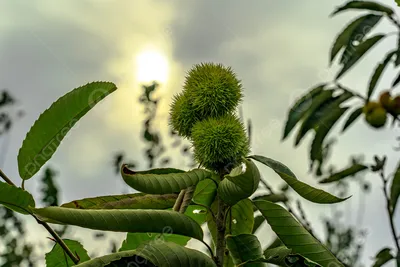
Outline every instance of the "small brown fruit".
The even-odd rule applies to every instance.
[[[398,116],[396,115],[400,115],[400,95],[399,95],[395,97],[390,101],[388,109],[392,114]]]
[[[387,111],[382,107],[377,107],[367,114],[366,114],[365,118],[369,125],[370,125],[375,128],[379,128],[383,127],[386,123],[387,119]]]
[[[379,101],[382,107],[383,107],[387,110],[389,110],[389,105],[392,100],[392,99],[391,95],[389,91],[385,91],[383,92],[382,92],[380,96]]]

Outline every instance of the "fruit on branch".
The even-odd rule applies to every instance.
[[[400,95],[399,95],[395,97],[390,101],[388,109],[389,112],[396,116],[400,115]]]
[[[378,102],[371,101],[367,103],[363,108],[363,113],[366,115],[370,113],[375,109],[381,106]]]
[[[379,98],[379,102],[381,106],[387,110],[389,110],[389,106],[391,101],[392,101],[392,97],[389,91],[386,91],[382,92]]]
[[[375,102],[369,102],[364,108],[363,110],[365,115],[365,118],[368,124],[375,128],[379,128],[383,127],[386,123],[387,119],[387,112],[379,103]]]
[[[187,74],[184,86],[184,94],[187,94],[188,98],[195,113],[199,115],[203,119],[211,117],[215,118],[233,112],[241,101],[243,96],[242,91],[242,85],[230,67],[225,67],[221,64],[207,63],[202,63],[194,66]]]
[[[189,100],[186,93],[180,93],[174,96],[173,101],[170,107],[170,116],[169,123],[173,130],[183,137],[190,138],[192,129],[195,123],[199,120],[199,116],[195,112],[192,107],[190,99]]]
[[[192,140],[194,147],[194,155],[196,160],[208,169],[218,171],[225,168],[231,169],[237,166],[242,162],[242,158],[246,156],[250,152],[249,143],[243,123],[235,115],[230,114],[217,118],[210,118],[196,123],[192,131]]]

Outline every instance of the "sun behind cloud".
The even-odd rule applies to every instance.
[[[154,49],[146,49],[138,54],[135,61],[136,65],[136,77],[138,82],[143,83],[148,83],[154,81],[161,83],[166,83],[168,76],[169,72],[168,61],[166,57],[160,52]]]

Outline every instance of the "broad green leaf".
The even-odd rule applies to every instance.
[[[45,221],[51,223],[78,226],[95,230],[111,231],[118,232],[146,233],[151,232],[158,233],[162,233],[168,228],[171,233],[191,237],[200,240],[203,238],[203,232],[199,224],[188,216],[177,212],[166,210],[86,210],[66,208],[56,207],[46,207],[48,208],[32,209],[33,213]]]
[[[256,215],[254,218],[254,224],[252,232],[252,234],[256,234],[255,233],[263,223],[265,220],[265,218],[261,215]]]
[[[382,34],[371,37],[355,47],[353,53],[349,56],[348,60],[344,63],[342,68],[336,76],[336,80],[338,79],[345,73],[356,63],[365,55],[365,53],[384,37],[386,36]]]
[[[171,234],[167,232],[163,234],[157,233],[127,233],[127,237],[126,238],[122,243],[121,247],[118,251],[127,251],[136,249],[145,242],[153,241],[156,242],[172,242],[182,246],[186,246],[187,242],[191,239],[188,237],[172,234]]]
[[[304,121],[301,127],[297,136],[295,145],[298,145],[307,132],[311,129],[315,129],[317,132],[322,123],[324,126],[324,121],[327,117],[327,114],[331,113],[333,109],[337,108],[344,102],[355,96],[351,93],[346,91],[338,96],[328,99],[312,112],[308,116]]]
[[[320,189],[317,189],[298,180],[296,176],[290,171],[288,167],[281,163],[270,158],[262,156],[256,155],[248,156],[274,170],[289,186],[301,196],[306,199],[314,203],[327,204],[342,202],[348,198],[343,199],[332,195]],[[254,203],[257,201],[252,202]],[[257,200],[258,201],[262,200]]]
[[[135,250],[125,251],[107,255],[94,259],[78,265],[75,267],[109,267],[146,266],[171,267],[183,266],[200,267],[217,267],[213,260],[205,254],[199,251],[183,247],[171,242],[147,242]],[[112,262],[115,265],[111,265]]]
[[[55,244],[50,252],[45,254],[46,266],[49,267],[66,267],[73,266],[75,265],[71,259],[67,255],[59,244]],[[77,255],[80,260],[79,263],[82,263],[87,261],[91,259],[89,257],[87,252],[84,248],[78,241],[66,239],[63,239],[64,242],[71,251],[76,255]]]
[[[189,217],[196,221],[199,225],[201,225],[206,222],[207,213],[207,209],[204,207],[197,205],[189,205],[184,214]]]
[[[383,248],[380,252],[379,251],[375,257],[375,260],[373,266],[371,267],[378,267],[382,266],[387,263],[393,259],[394,259],[394,257],[391,253],[391,249],[389,248]]]
[[[313,125],[316,121],[312,120],[312,118],[316,115],[314,115],[319,108],[325,103],[328,102],[332,102],[334,90],[330,89],[329,90],[325,90],[318,95],[313,101],[312,104],[307,111],[303,119],[303,122],[300,128],[296,137],[295,144],[295,146],[299,146],[300,142],[305,135],[313,126]]]
[[[234,263],[237,265],[244,263],[248,261],[259,259],[263,256],[262,251],[261,243],[255,235],[249,234],[243,234],[239,235],[226,235],[226,244]]]
[[[348,40],[347,46],[346,47],[342,55],[340,62],[341,64],[345,64],[354,51],[355,42],[359,43],[363,41],[365,37],[374,27],[380,21],[383,16],[382,15],[368,14],[366,15],[361,17],[362,19],[358,24],[352,31]]]
[[[392,180],[392,182],[390,192],[390,200],[393,211],[394,213],[396,206],[397,202],[400,195],[400,161],[399,164]]]
[[[352,166],[333,174],[332,175],[321,180],[319,183],[329,183],[338,181],[350,176],[352,176],[360,172],[367,170],[368,168],[367,166],[360,164],[354,164]]]
[[[245,159],[244,162],[246,166],[244,172],[242,165],[233,169],[230,174],[225,176],[225,177],[220,183],[218,189],[218,196],[226,203],[231,206],[235,205],[237,203],[241,200],[245,199],[251,196],[257,189],[259,184],[260,178],[260,173],[257,167],[251,160]]]
[[[323,266],[331,266],[344,267],[344,265],[336,259],[334,255],[322,244],[311,235],[289,212],[279,205],[268,201],[259,200],[253,202],[258,208],[262,214],[266,219],[268,223],[286,247],[292,250],[294,253],[299,254]]]
[[[343,132],[357,120],[363,112],[363,107],[358,107],[360,108],[355,109],[350,115],[346,121],[343,127],[342,132]]]
[[[372,95],[381,76],[384,70],[395,54],[395,51],[391,51],[393,52],[388,53],[384,59],[376,68],[372,76],[370,81],[368,90],[367,95],[367,100],[369,100]]]
[[[201,181],[208,178],[212,178],[213,174],[205,169],[194,169],[188,172],[176,171],[171,172],[170,169],[157,169],[146,171],[133,171],[128,168],[127,165],[123,165],[120,171],[125,182],[134,189],[141,192],[151,194],[160,194],[177,193],[184,189],[197,184]]]
[[[246,234],[251,234],[253,229],[254,223],[254,219],[253,204],[249,199],[245,199],[240,201],[231,208],[231,212],[228,213],[226,221],[226,232],[233,235]],[[207,224],[214,242],[215,242],[216,238],[216,225],[211,214],[209,212],[207,215]],[[216,214],[217,212],[218,204],[215,200],[210,209]]]
[[[314,98],[320,94],[323,90],[325,88],[326,84],[320,84],[315,87],[300,98],[292,107],[289,112],[285,126],[284,133],[282,139],[283,141],[289,135],[292,130],[296,125],[305,115],[312,104],[314,100]]]
[[[342,12],[350,9],[363,10],[367,10],[381,12],[385,13],[390,16],[395,12],[389,7],[372,1],[362,1],[352,0],[342,5],[335,9],[335,11],[330,15],[332,16]]]
[[[289,249],[283,246],[267,250],[264,252],[265,262],[271,263],[277,265],[285,267],[322,267],[322,266],[306,258],[301,255],[292,253],[292,249]]]
[[[61,97],[39,116],[27,134],[19,151],[18,158],[18,169],[21,178],[25,180],[30,178],[39,171],[39,170],[53,155],[63,139],[80,118],[82,117],[101,100],[117,89],[113,83],[107,82],[92,82],[75,89]]]
[[[2,182],[0,182],[0,203],[6,207],[12,210],[26,215],[31,213],[28,207],[35,207],[35,202],[31,194],[24,190],[18,187]]]
[[[217,186],[215,182],[213,180],[209,179],[205,179],[205,180],[199,182],[196,187],[193,197],[192,201],[195,203],[207,206],[210,207],[213,202],[215,198],[217,191]]]
[[[345,107],[347,108],[334,108],[336,109],[330,111],[322,121],[320,121],[319,126],[314,137],[311,147],[310,156],[311,162],[317,161],[322,162],[323,160],[323,153],[322,149],[323,143],[325,139],[329,132],[341,117],[347,110],[349,108]]]
[[[174,204],[178,194],[173,194],[153,195],[142,193],[135,193],[133,194],[115,195],[95,197],[93,198],[88,198],[77,200],[61,205],[61,207],[69,208],[84,209],[165,209],[172,208]]]

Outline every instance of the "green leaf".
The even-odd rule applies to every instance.
[[[318,96],[323,90],[325,88],[326,84],[321,84],[319,85],[318,85],[312,89],[307,93],[300,98],[292,107],[289,112],[285,126],[284,133],[282,139],[283,141],[289,135],[292,130],[301,119],[303,118],[314,101],[314,98]]]
[[[351,9],[363,10],[367,10],[381,12],[385,13],[389,16],[393,15],[394,11],[389,7],[372,1],[360,1],[352,0],[337,8],[336,7],[335,11],[330,15],[333,16],[344,11]]]
[[[241,264],[248,261],[255,260],[263,256],[262,251],[261,243],[255,235],[249,234],[243,234],[239,235],[226,235],[226,244],[233,259],[233,262],[237,265]]]
[[[205,180],[199,182],[196,187],[193,197],[192,201],[195,203],[203,205],[210,207],[214,200],[217,192],[217,186],[215,182],[213,180],[209,179],[205,179]]]
[[[337,108],[333,110],[331,110],[331,111],[320,123],[312,143],[311,148],[310,154],[310,158],[312,162],[317,161],[322,162],[323,160],[323,155],[322,146],[325,139],[329,132],[341,117],[347,110],[349,108]]]
[[[265,220],[265,219],[262,215],[258,215],[254,217],[254,225],[253,227],[252,234],[256,234],[255,233],[263,223]]]
[[[292,249],[294,253],[299,254],[323,266],[331,266],[344,267],[344,265],[336,259],[334,255],[322,244],[317,240],[285,209],[277,204],[267,201],[259,200],[253,202],[258,208],[273,230],[288,249]]]
[[[335,78],[336,80],[338,79],[363,57],[366,52],[373,47],[376,43],[386,36],[382,34],[371,37],[355,47],[354,48],[353,52],[350,56],[349,54],[348,60],[344,63],[342,68]]]
[[[277,237],[276,237],[270,245],[268,245],[264,252],[264,255],[266,251],[270,249],[279,247],[284,246],[281,240]]]
[[[130,170],[127,165],[123,165],[120,171],[125,182],[134,189],[141,192],[151,194],[160,194],[177,193],[184,189],[195,185],[199,182],[205,179],[212,178],[213,174],[205,169],[196,169],[186,172],[174,169],[157,169],[146,171],[140,171],[138,172]]]
[[[367,100],[369,100],[374,91],[379,80],[384,70],[392,58],[395,54],[395,51],[391,51],[393,52],[388,53],[384,59],[376,68],[373,75],[372,76],[370,81],[368,90],[367,95]]]
[[[396,3],[399,7],[400,5],[400,0],[395,0]]]
[[[126,238],[122,243],[121,247],[118,251],[127,251],[136,249],[145,242],[153,241],[156,242],[172,242],[182,246],[186,246],[187,242],[191,239],[188,237],[172,234],[171,234],[167,232],[163,234],[155,233],[127,233],[127,237]]]
[[[199,224],[188,216],[177,212],[166,210],[86,210],[66,208],[56,207],[46,207],[48,208],[32,209],[33,213],[45,221],[51,223],[78,226],[95,230],[111,231],[118,232],[146,233],[150,232],[159,233],[164,233],[167,228],[170,233],[191,237],[200,240],[203,238],[203,232]]]
[[[245,199],[251,196],[257,189],[259,184],[260,178],[260,174],[258,169],[256,165],[250,160],[245,159],[244,161],[246,168],[243,172],[243,166],[241,165],[233,169],[230,174],[225,176],[225,177],[220,183],[218,189],[218,195],[227,205],[233,206],[241,200]]]
[[[287,267],[322,267],[322,266],[306,258],[299,254],[294,254],[292,253],[292,249],[288,249],[288,248],[284,246],[280,246],[272,249],[267,250],[264,252],[265,262],[271,263],[277,265]]]
[[[358,107],[360,108],[355,109],[350,115],[346,121],[343,127],[342,132],[343,132],[357,120],[363,112],[363,107]]]
[[[397,38],[397,50],[395,51],[396,55],[396,58],[394,62],[394,66],[397,67],[400,65],[400,33]]]
[[[35,207],[35,202],[31,194],[24,190],[18,187],[2,182],[0,182],[0,203],[6,207],[16,212],[27,215],[31,213],[28,207]]]
[[[289,168],[283,164],[270,158],[262,156],[256,155],[249,156],[249,157],[265,165],[275,171],[288,185],[301,196],[306,199],[314,203],[327,204],[342,202],[348,198],[343,199],[332,195],[322,190],[317,189],[298,180],[297,178]]]
[[[359,18],[361,19],[358,24],[352,31],[348,40],[347,46],[346,47],[342,55],[340,62],[341,64],[345,64],[347,60],[348,61],[354,50],[355,44],[356,46],[355,42],[359,43],[363,41],[365,37],[381,19],[383,15],[368,14]]]
[[[375,257],[375,260],[373,266],[371,267],[378,267],[382,266],[393,259],[394,259],[394,257],[391,253],[391,249],[389,248],[383,248],[380,252],[379,251]]]
[[[73,262],[66,254],[59,244],[55,244],[50,252],[45,254],[46,266],[49,267],[67,267],[76,265]],[[90,258],[87,252],[84,248],[78,241],[66,239],[63,239],[64,242],[71,251],[76,255],[77,255],[80,260],[79,263],[82,263],[87,261],[91,259]]]
[[[353,176],[358,173],[364,171],[368,169],[368,167],[364,165],[360,164],[354,164],[352,166],[333,174],[332,175],[321,180],[319,183],[330,183],[338,181],[350,176]]]
[[[27,134],[19,151],[18,158],[18,167],[19,173],[22,179],[26,180],[30,178],[39,171],[39,170],[53,155],[63,139],[79,119],[83,116],[100,101],[118,88],[113,83],[107,82],[92,82],[75,89],[61,97],[39,116]]]
[[[333,109],[337,108],[344,102],[348,100],[354,96],[353,94],[347,91],[345,91],[338,96],[327,99],[322,103],[315,109],[311,111],[305,119],[301,127],[297,136],[295,145],[297,146],[305,135],[311,128],[317,131],[320,126],[324,124],[324,120],[329,116],[326,115],[331,113]]]
[[[170,242],[149,242],[142,244],[142,246],[135,250],[125,251],[107,255],[86,262],[78,265],[75,267],[113,267],[140,266],[176,267],[177,266],[206,267],[217,267],[213,260],[205,254],[196,250],[186,248]],[[112,263],[115,265],[110,265]]]
[[[284,195],[283,193],[281,194],[268,194],[256,196],[252,198],[252,201],[257,200],[266,200],[275,203],[280,202],[284,202],[288,201],[288,198],[285,193]]]
[[[399,164],[392,180],[392,182],[390,192],[390,202],[394,213],[396,206],[397,202],[400,195],[400,161]]]
[[[84,209],[165,209],[172,208],[178,195],[176,194],[151,195],[143,193],[135,193],[133,194],[115,195],[95,197],[93,198],[88,198],[77,200],[61,205],[61,207],[69,208]]]
[[[240,201],[232,207],[230,212],[226,220],[226,225],[227,233],[234,235],[245,234],[251,234],[253,229],[254,223],[254,219],[253,204],[249,199],[245,199]],[[215,242],[217,233],[215,221],[210,213],[207,213],[207,224],[214,242]],[[215,200],[210,209],[216,214],[217,212],[218,204]]]

